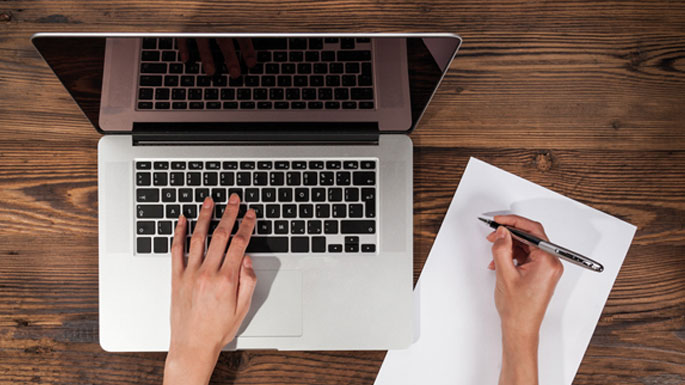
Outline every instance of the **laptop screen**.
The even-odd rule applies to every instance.
[[[452,35],[227,35],[188,34],[171,35],[38,34],[32,42],[90,121],[100,132],[126,133],[141,125],[163,127],[171,124],[189,129],[204,125],[218,126],[236,124],[284,128],[303,126],[342,129],[364,126],[388,132],[410,131],[415,127],[453,59],[462,40]]]

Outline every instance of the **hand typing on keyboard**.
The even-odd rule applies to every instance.
[[[214,61],[215,56],[212,52],[211,45],[211,40],[207,38],[192,39],[178,38],[178,45],[180,57],[182,62],[188,62],[192,56],[191,41],[195,41],[203,67],[207,75],[212,76],[217,73],[217,65]],[[241,75],[240,62],[234,46],[234,39],[230,38],[217,38],[215,40],[223,56],[226,67],[231,77],[235,79]],[[257,63],[255,50],[251,39],[247,38],[239,38],[235,39],[240,47],[240,51],[242,59],[248,68],[254,67]]]
[[[250,209],[245,214],[237,233],[233,236],[227,251],[230,235],[239,212],[240,198],[234,193],[230,198],[220,222],[213,234],[212,239],[205,255],[205,243],[214,209],[214,202],[209,196],[204,200],[191,241],[186,264],[184,257],[185,236],[188,222],[183,215],[179,217],[171,250],[172,260],[171,339],[165,366],[164,384],[207,384],[222,348],[234,338],[250,307],[253,292],[257,281],[250,258],[245,252],[255,225],[256,217],[254,210]]]
[[[487,239],[493,243],[492,251],[493,260],[488,267],[496,272],[495,303],[501,319],[503,350],[503,360],[499,384],[537,384],[537,354],[539,329],[555,288],[563,272],[563,267],[558,258],[534,247],[523,244],[513,239],[509,231],[501,226],[497,231],[488,235]],[[499,223],[515,227],[547,240],[547,236],[541,224],[515,215],[506,215],[493,218]]]

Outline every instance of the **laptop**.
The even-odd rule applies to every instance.
[[[241,196],[241,215],[251,207],[257,214],[257,224],[246,253],[251,255],[258,280],[251,307],[235,339],[224,349],[331,350],[378,350],[406,348],[414,340],[413,267],[413,194],[412,143],[408,135],[416,126],[460,46],[461,38],[448,34],[88,34],[39,33],[31,41],[102,137],[98,144],[99,247],[99,334],[101,347],[108,351],[167,351],[169,344],[170,271],[170,244],[177,217],[182,214],[190,219],[190,237],[200,204],[209,195],[217,202],[208,242],[232,192]]]

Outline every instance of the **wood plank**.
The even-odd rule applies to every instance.
[[[574,384],[672,384],[685,382],[685,298],[685,103],[685,4],[671,1],[569,1],[565,2],[473,1],[384,2],[337,0],[317,3],[295,0],[230,3],[111,1],[105,3],[68,0],[60,3],[5,1],[0,6],[0,252],[0,383],[160,383],[164,353],[109,354],[98,346],[97,247],[97,141],[99,137],[29,43],[30,34],[40,31],[303,31],[354,31],[457,32],[466,40],[463,47],[415,133],[414,279],[420,272],[469,156],[474,156],[639,226],[637,235],[613,288]],[[296,352],[249,351],[222,354],[211,382],[239,384],[372,384],[385,352]]]

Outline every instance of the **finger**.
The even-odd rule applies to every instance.
[[[190,248],[188,260],[188,267],[197,268],[202,262],[205,251],[205,243],[213,211],[213,201],[211,197],[206,197],[200,211],[199,217],[192,235],[190,243]]]
[[[495,222],[505,225],[507,225],[526,231],[543,239],[548,240],[546,234],[542,225],[538,222],[516,215],[503,215],[501,216],[495,216],[494,218]]]
[[[241,264],[252,233],[253,232],[256,219],[256,215],[253,209],[249,209],[244,216],[240,227],[235,235],[232,239],[222,267],[227,273],[238,278],[239,269]]]
[[[513,263],[513,243],[511,235],[507,229],[501,226],[497,231],[497,238],[492,247],[492,251],[495,268],[499,277],[501,276],[506,278],[511,276],[516,273],[516,269]]]
[[[244,318],[248,311],[251,304],[252,298],[257,281],[257,278],[253,268],[251,258],[247,255],[245,255],[240,266],[240,274],[236,306],[236,312],[239,316],[241,320]]]
[[[493,259],[488,265],[488,269],[493,270],[495,270],[495,264]]]
[[[486,238],[487,240],[491,242],[494,242],[496,238],[496,231],[492,231]]]
[[[208,269],[218,270],[226,252],[226,248],[238,213],[240,200],[237,194],[233,193],[230,197],[226,208],[219,224],[212,235],[212,240],[209,246],[203,265],[206,265]]]
[[[178,38],[177,40],[180,57],[180,61],[184,63],[188,62],[190,58],[190,56],[187,39],[185,38]]]
[[[217,42],[224,56],[225,63],[229,73],[232,78],[236,78],[240,76],[240,63],[235,51],[235,47],[232,39],[228,38],[221,39],[217,39]]]
[[[197,40],[198,49],[202,63],[205,74],[212,76],[215,72],[215,66],[212,53],[210,47],[209,39],[204,38]]]
[[[172,279],[175,277],[180,276],[184,269],[184,250],[186,235],[187,221],[184,215],[179,216],[177,225],[175,229],[171,250],[172,262]]]
[[[239,38],[237,40],[240,47],[241,53],[242,58],[247,66],[251,68],[256,64],[256,55],[252,41],[252,39],[246,38]]]

